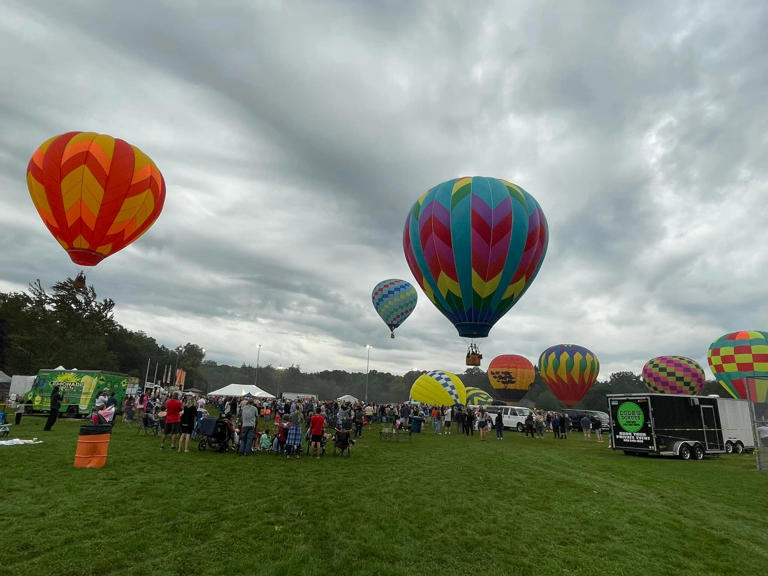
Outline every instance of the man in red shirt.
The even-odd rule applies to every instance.
[[[310,448],[315,450],[315,458],[320,459],[321,443],[323,438],[324,428],[326,423],[325,418],[321,413],[319,405],[315,410],[315,414],[310,419],[310,427],[311,443]]]
[[[171,450],[175,449],[176,440],[181,432],[181,413],[183,409],[183,404],[178,398],[178,393],[173,393],[171,397],[166,403],[166,421],[161,444],[161,449],[165,448],[165,440],[167,435],[171,435]]]

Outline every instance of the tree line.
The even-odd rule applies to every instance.
[[[305,374],[297,365],[282,370],[271,365],[256,367],[245,363],[238,367],[205,360],[205,348],[190,342],[172,349],[160,344],[145,332],[128,330],[114,319],[115,302],[108,298],[99,300],[94,289],[67,278],[46,291],[38,280],[31,284],[27,292],[0,293],[0,369],[9,374],[35,375],[39,370],[62,366],[84,370],[102,370],[119,372],[143,379],[150,364],[149,380],[161,379],[165,370],[180,368],[186,371],[185,389],[194,388],[209,392],[231,383],[254,384],[275,395],[286,392],[314,394],[322,399],[334,399],[346,394],[374,402],[399,402],[408,399],[411,385],[423,372],[414,370],[401,375],[372,370],[368,373],[331,370]],[[613,373],[605,380],[597,382],[577,408],[606,411],[606,393],[626,393],[647,391],[639,375],[626,371]],[[562,405],[547,387],[537,370],[535,380],[519,404],[551,410],[561,409]],[[459,376],[466,386],[474,386],[495,395],[486,372],[472,366]],[[708,381],[701,393],[727,395],[715,381]]]

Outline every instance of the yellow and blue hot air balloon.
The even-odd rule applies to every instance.
[[[465,387],[459,377],[452,373],[438,370],[434,370],[422,374],[413,384],[410,391],[410,399],[427,404],[441,406],[452,406],[457,404],[466,405],[466,392]]]
[[[491,405],[493,402],[493,397],[486,391],[476,387],[472,387],[466,386],[466,405]]]
[[[491,328],[522,296],[534,280],[542,264],[548,246],[548,227],[544,213],[534,197],[517,185],[501,179],[481,177],[466,177],[446,181],[429,190],[413,205],[406,219],[403,236],[404,253],[409,266],[418,283],[432,302],[455,326],[460,336],[470,338],[486,338]]]
[[[402,324],[414,310],[417,302],[417,292],[413,285],[406,281],[397,279],[389,279],[378,283],[372,291],[372,301],[377,313],[391,330],[391,338],[395,337],[394,330]]]

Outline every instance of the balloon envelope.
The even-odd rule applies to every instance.
[[[680,394],[695,395],[699,393],[705,382],[705,376],[703,370],[699,364],[690,358],[678,356],[659,356],[648,361],[644,366],[642,372],[642,377],[646,386],[651,392],[671,394]]]
[[[535,370],[533,364],[523,356],[515,355],[500,355],[493,359],[488,368],[488,377],[496,395],[499,399],[508,402],[515,402],[520,400],[528,391],[535,378]]]
[[[466,404],[466,390],[461,380],[456,375],[446,371],[434,370],[422,374],[413,384],[410,391],[410,398],[416,401],[432,405],[447,406],[452,406],[456,404]]]
[[[417,292],[413,285],[406,281],[397,279],[390,279],[377,283],[372,292],[372,301],[377,313],[392,331],[401,325],[413,311],[417,302]]]
[[[466,392],[466,405],[489,405],[493,403],[493,397],[487,392],[479,388],[466,386],[465,388]]]
[[[717,380],[728,392],[734,398],[748,399],[747,392],[747,382],[749,382],[749,397],[754,402],[768,402],[768,333],[759,331],[742,331],[724,335],[710,345],[708,352],[708,362],[711,370]]]
[[[133,145],[110,136],[87,132],[70,132],[47,140],[32,155],[27,168],[27,183],[32,200],[47,228],[69,255],[73,262],[86,266],[94,266],[104,258],[120,250],[141,236],[154,222],[161,212],[165,198],[165,185],[162,175],[150,158]]]
[[[522,296],[534,280],[544,259],[548,242],[547,222],[537,201],[521,187],[500,179],[480,177],[452,179],[432,188],[415,203],[406,219],[403,237],[404,253],[409,266],[418,283],[432,302],[455,326],[460,336],[474,338],[486,337],[490,329]]]
[[[599,363],[597,357],[590,351],[582,346],[563,344],[550,347],[542,353],[539,359],[539,370],[540,374],[548,386],[563,405],[569,408],[578,404],[594,384],[599,372]]]

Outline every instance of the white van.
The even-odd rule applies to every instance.
[[[533,412],[529,408],[518,406],[505,406],[492,405],[488,406],[483,406],[486,412],[492,414],[494,419],[496,414],[501,412],[503,421],[504,428],[509,429],[515,429],[520,432],[523,432],[525,428],[525,421],[528,415]]]

